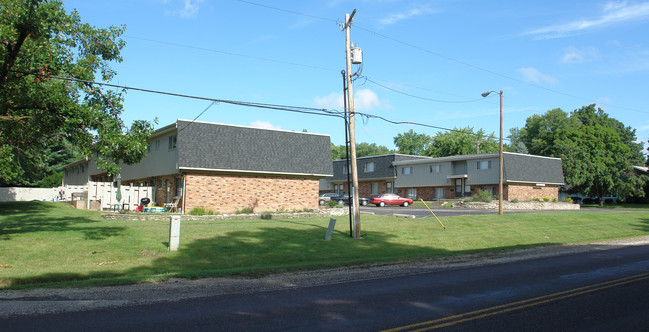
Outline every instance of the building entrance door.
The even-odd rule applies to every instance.
[[[464,179],[460,178],[456,179],[455,180],[455,198],[460,198],[464,197]]]

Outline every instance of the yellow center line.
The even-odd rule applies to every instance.
[[[649,272],[641,274],[609,281],[551,294],[501,305],[481,309],[474,311],[446,317],[438,319],[395,328],[386,330],[383,332],[414,331],[425,331],[450,326],[464,322],[470,321],[535,306],[568,298],[593,292],[636,282],[647,279],[649,279]]]

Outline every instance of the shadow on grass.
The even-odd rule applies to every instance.
[[[83,214],[67,213],[72,210],[76,212],[75,208],[59,205],[64,203],[53,203],[35,201],[31,202],[0,202],[0,240],[11,240],[12,236],[29,233],[44,232],[79,232],[84,234],[85,239],[92,240],[98,240],[122,234],[126,229],[123,227],[100,227],[92,224],[97,224],[101,220],[94,220]]]
[[[409,260],[416,260],[477,253],[485,250],[452,251],[431,247],[398,244],[394,242],[395,235],[379,232],[367,232],[362,239],[351,239],[345,231],[336,231],[331,241],[325,241],[323,228],[315,226],[307,230],[282,227],[262,228],[257,230],[232,232],[219,236],[180,243],[179,252],[161,254],[152,260],[150,265],[138,267],[123,271],[109,270],[84,274],[73,273],[45,274],[38,276],[10,280],[3,287],[22,288],[37,284],[41,286],[61,286],[68,287],[98,285],[111,285],[156,280],[163,280],[173,277],[190,278],[236,276],[258,277],[275,273],[322,269],[345,266],[355,266]],[[491,248],[488,251],[501,251],[519,249],[526,246],[509,246],[511,247]],[[168,242],[162,242],[157,252],[166,252]],[[546,243],[539,243],[535,245],[549,245]]]

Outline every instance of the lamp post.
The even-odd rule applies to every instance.
[[[490,91],[482,93],[482,97],[486,97],[493,92],[494,93],[498,93],[500,96],[500,127],[499,150],[499,215],[503,215],[503,194],[504,196],[503,187],[503,127],[503,90],[498,91]]]

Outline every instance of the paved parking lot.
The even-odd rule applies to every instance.
[[[386,215],[391,216],[395,214],[405,216],[414,216],[414,218],[434,217],[426,208],[409,206],[408,207],[394,206],[377,207],[372,205],[367,206],[361,206],[360,210],[363,213],[372,213],[378,215]],[[471,209],[439,208],[431,208],[437,217],[443,217],[469,215],[498,214],[498,210],[496,209],[489,210]],[[557,210],[505,210],[504,214],[517,213],[526,213],[549,212],[557,212]],[[575,211],[575,210],[566,211],[566,212]]]

